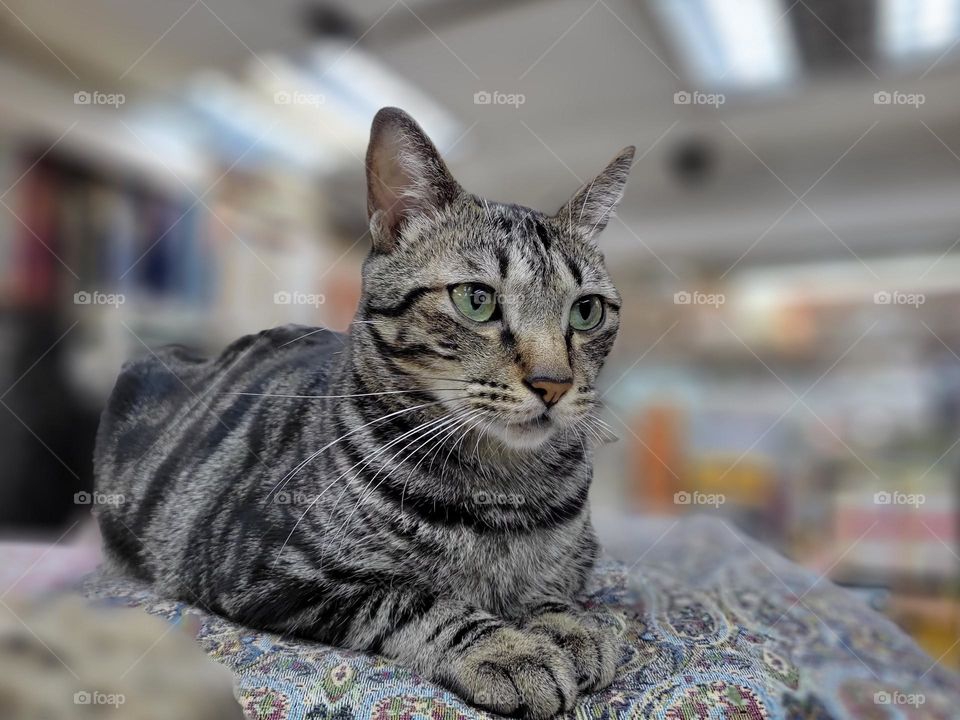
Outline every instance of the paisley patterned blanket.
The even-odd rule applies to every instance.
[[[605,691],[581,699],[572,715],[579,718],[654,718],[658,720],[821,720],[846,718],[947,720],[960,718],[960,678],[937,665],[907,635],[855,596],[738,534],[723,522],[696,518],[679,522],[647,547],[632,566],[609,560],[600,565],[582,600],[625,641],[617,681]],[[204,621],[198,639],[209,654],[235,671],[238,696],[250,720],[405,720],[419,718],[432,720],[489,717],[462,702],[458,697],[383,659],[241,627],[184,603],[160,600],[130,581],[99,575],[86,581],[85,592],[109,604],[136,606],[173,621],[186,612],[199,614]]]

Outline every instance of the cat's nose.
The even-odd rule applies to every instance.
[[[553,378],[545,377],[533,377],[524,381],[527,386],[549,407],[555,405],[566,393],[572,386],[572,378],[558,380]]]

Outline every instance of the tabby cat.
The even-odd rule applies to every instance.
[[[157,590],[249,625],[393,658],[478,705],[500,713],[540,719],[572,708],[577,696],[609,685],[620,657],[616,644],[574,603],[599,550],[589,514],[592,446],[601,435],[595,379],[617,335],[621,302],[594,241],[622,196],[635,149],[628,146],[553,217],[519,206],[486,201],[462,190],[421,128],[400,109],[384,108],[374,118],[366,163],[371,251],[363,266],[363,296],[349,335],[290,325],[240,338],[213,360],[176,345],[124,366],[101,419],[95,461],[98,492],[124,496],[124,503],[100,506],[98,516],[109,565],[150,582]]]

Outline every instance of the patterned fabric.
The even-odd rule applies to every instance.
[[[571,716],[584,719],[637,718],[664,720],[839,720],[843,718],[929,720],[960,718],[960,678],[937,665],[898,628],[854,596],[743,537],[721,522],[693,519],[680,522],[643,552],[633,568],[607,560],[598,568],[582,599],[599,620],[612,628],[625,643],[617,680],[605,691],[581,699]],[[215,658],[235,670],[240,700],[250,720],[411,720],[415,718],[434,720],[487,717],[451,693],[384,659],[244,628],[181,602],[163,601],[128,581],[102,576],[87,581],[86,592],[111,604],[138,606],[172,621],[187,612],[198,612],[205,622],[197,640]]]

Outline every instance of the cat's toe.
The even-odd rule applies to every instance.
[[[610,632],[585,624],[583,620],[576,615],[561,612],[537,616],[528,623],[527,628],[533,632],[542,634],[570,655],[575,669],[578,687],[581,691],[592,692],[608,687],[615,677],[620,651],[619,643]]]
[[[572,708],[577,698],[576,671],[569,655],[543,635],[504,627],[467,649],[455,664],[456,684],[467,699],[477,705],[499,714],[520,717],[531,720],[544,720]]]

